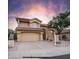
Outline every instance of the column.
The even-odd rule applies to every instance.
[[[56,42],[59,42],[59,35],[56,35]]]
[[[54,31],[54,42],[56,46],[57,42],[59,42],[59,35],[57,35]]]
[[[17,41],[21,41],[21,35],[19,31],[17,31]]]
[[[43,40],[43,32],[41,32],[40,39],[41,40]]]
[[[56,46],[56,33],[54,31],[54,43]]]

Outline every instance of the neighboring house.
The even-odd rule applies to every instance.
[[[31,19],[21,18],[16,18],[17,24],[18,22],[18,27],[16,28],[17,36],[17,41],[23,41],[21,42],[30,41],[37,41],[46,40],[53,41],[55,38],[55,34],[56,36],[55,31],[55,30],[51,28],[49,28],[47,24],[41,24],[41,21],[39,19],[35,18]]]

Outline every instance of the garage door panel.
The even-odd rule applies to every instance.
[[[21,36],[21,41],[38,41],[39,39],[39,34],[37,33],[22,33]]]

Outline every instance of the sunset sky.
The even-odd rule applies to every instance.
[[[61,12],[63,12],[67,10],[70,10],[70,0],[8,0],[8,9],[9,15],[8,16],[9,20],[8,24],[9,22],[8,26],[9,24],[9,28],[14,30],[17,26],[17,23],[15,18],[18,17],[19,17],[22,18],[20,17],[25,18],[37,18],[43,21],[41,22],[47,24],[47,22],[51,20],[53,16],[55,16],[59,14]]]

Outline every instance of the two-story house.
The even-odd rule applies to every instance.
[[[41,24],[41,21],[39,19],[35,18],[31,19],[21,18],[16,18],[17,24],[18,22],[18,27],[16,28],[17,34],[17,41],[33,41],[46,40],[54,40],[54,31],[52,31],[52,30],[48,28],[47,24]]]
[[[44,29],[40,28],[41,21],[40,20],[36,18],[32,19],[18,18],[16,18],[18,25],[17,29],[16,27],[17,35],[17,41],[34,41],[43,40],[43,30]]]

